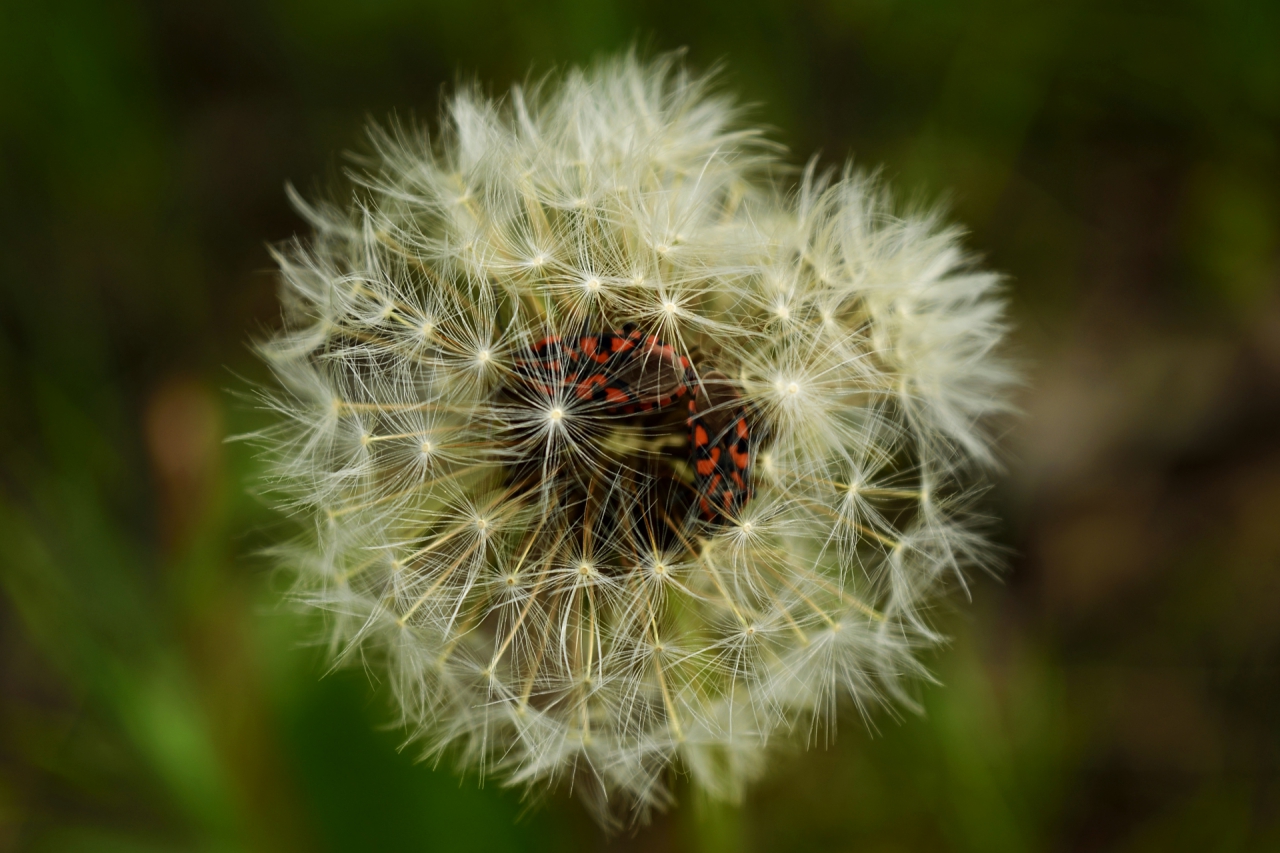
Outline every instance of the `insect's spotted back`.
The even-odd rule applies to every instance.
[[[683,443],[683,465],[674,472],[676,480],[686,471],[692,471],[691,501],[667,501],[670,505],[653,507],[653,514],[684,515],[684,503],[691,503],[706,521],[718,522],[734,517],[750,498],[751,430],[740,397],[724,374],[712,371],[700,376],[695,365],[672,345],[631,325],[621,329],[546,336],[515,356],[516,378],[547,398],[563,395],[594,406],[597,417],[616,420],[621,416],[641,416],[640,428],[649,431],[645,440],[650,447],[671,447],[676,403],[687,400],[684,425],[688,435]],[[625,473],[602,471],[587,474],[604,478],[639,475],[641,466],[631,463]]]

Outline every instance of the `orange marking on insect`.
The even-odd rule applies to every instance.
[[[597,374],[589,377],[578,384],[576,390],[577,396],[581,399],[590,399],[594,396],[594,388],[606,385],[607,381],[604,376]]]
[[[580,344],[581,350],[585,356],[598,363],[602,364],[608,361],[609,354],[604,352],[599,351],[599,342],[597,338],[593,336],[586,336],[581,339]]]

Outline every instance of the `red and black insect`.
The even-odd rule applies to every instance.
[[[704,518],[713,522],[734,516],[751,497],[750,472],[750,430],[746,409],[724,375],[710,371],[699,377],[688,358],[657,338],[629,325],[620,330],[545,337],[516,358],[516,373],[537,391],[548,396],[567,391],[581,400],[596,403],[607,413],[626,415],[659,411],[687,397],[688,461],[694,472],[698,506]]]

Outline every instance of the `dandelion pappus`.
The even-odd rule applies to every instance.
[[[687,397],[688,461],[694,473],[698,507],[706,521],[720,521],[737,513],[751,497],[750,474],[751,430],[744,405],[724,374],[712,371],[700,377],[688,357],[678,353],[674,347],[628,324],[619,330],[544,337],[516,359],[516,374],[538,391],[549,396],[567,391],[578,399],[599,404],[606,413],[627,415],[659,411]]]

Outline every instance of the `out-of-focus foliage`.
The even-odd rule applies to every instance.
[[[845,716],[840,733],[813,732],[814,749],[787,757],[739,810],[686,801],[654,828],[611,846],[687,850],[1253,850],[1280,847],[1280,221],[1280,9],[1272,2],[853,3],[323,2],[147,3],[18,0],[0,9],[0,850],[551,850],[604,844],[563,797],[530,811],[515,795],[418,764],[397,749],[380,686],[353,670],[326,676],[296,617],[279,608],[266,563],[255,555],[281,523],[242,490],[257,463],[242,445],[221,443],[261,417],[229,392],[260,376],[244,339],[277,319],[265,243],[300,230],[281,185],[319,186],[344,166],[328,152],[361,147],[364,116],[433,115],[440,89],[459,69],[501,88],[529,72],[647,40],[656,49],[688,45],[695,66],[728,60],[728,80],[793,149],[882,165],[897,186],[930,199],[945,191],[990,266],[1007,271],[1031,375],[1023,420],[1009,437],[1011,476],[990,502],[1012,556],[1005,580],[975,579],[972,603],[937,615],[956,643],[932,662],[944,688],[921,688],[927,719]]]

